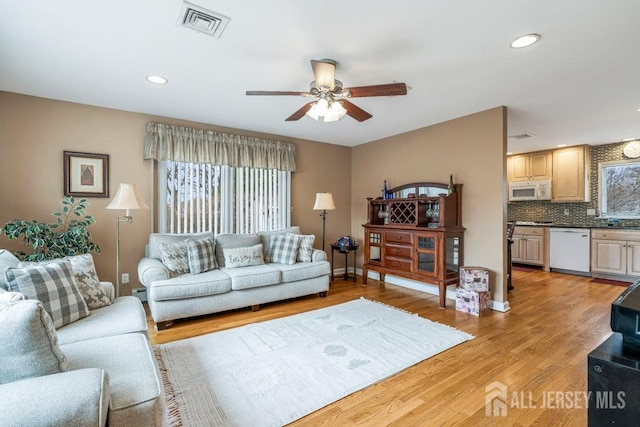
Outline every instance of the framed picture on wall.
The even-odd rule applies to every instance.
[[[105,154],[98,154],[64,151],[63,163],[64,177],[64,195],[69,196],[107,198],[109,197],[109,182],[108,178],[109,160],[109,155]]]

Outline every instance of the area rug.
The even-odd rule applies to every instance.
[[[377,302],[362,298],[334,306],[161,345],[155,347],[164,379],[171,426],[280,426],[296,420],[352,393],[395,374],[417,363],[474,337],[466,333]]]

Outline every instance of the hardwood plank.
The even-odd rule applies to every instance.
[[[455,311],[455,301],[448,300],[446,310],[439,309],[438,297],[393,285],[370,280],[367,286],[338,278],[334,281],[326,298],[320,298],[316,295],[261,306],[259,311],[253,313],[250,308],[176,322],[166,330],[156,331],[149,313],[147,317],[151,342],[155,345],[329,306],[363,297],[382,302],[473,334],[476,338],[424,361],[394,376],[344,398],[291,424],[295,426],[317,425],[380,425],[413,426],[456,424],[487,426],[565,425],[587,425],[586,401],[578,408],[542,408],[543,398],[550,393],[587,392],[587,354],[612,334],[609,326],[610,304],[625,289],[619,286],[590,282],[590,278],[537,271],[513,271],[514,290],[509,292],[511,311],[507,313],[491,311],[478,317]],[[507,417],[489,417],[485,416],[485,388],[496,380],[508,386]],[[514,406],[514,397],[523,396],[525,405]]]

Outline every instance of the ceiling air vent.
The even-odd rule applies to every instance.
[[[524,139],[529,138],[535,135],[531,134],[532,133],[523,133],[521,134],[513,135],[509,136],[510,138],[517,139]]]
[[[179,15],[177,24],[184,27],[209,35],[219,39],[231,18],[185,1],[182,6]]]

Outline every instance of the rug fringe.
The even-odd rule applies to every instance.
[[[395,306],[391,305],[378,301],[369,299],[361,296],[360,299],[366,301],[376,303],[399,311],[411,315],[421,317],[416,313],[411,312]],[[451,326],[429,319],[425,319],[432,322],[443,326],[455,331],[460,332],[466,334],[473,339],[475,336],[467,333]]]
[[[161,374],[165,397],[166,417],[168,427],[181,427],[183,426],[177,403],[176,401],[175,392],[172,385],[168,379],[167,369],[166,368],[162,356],[160,346],[153,346],[153,351],[158,364],[159,370]]]

